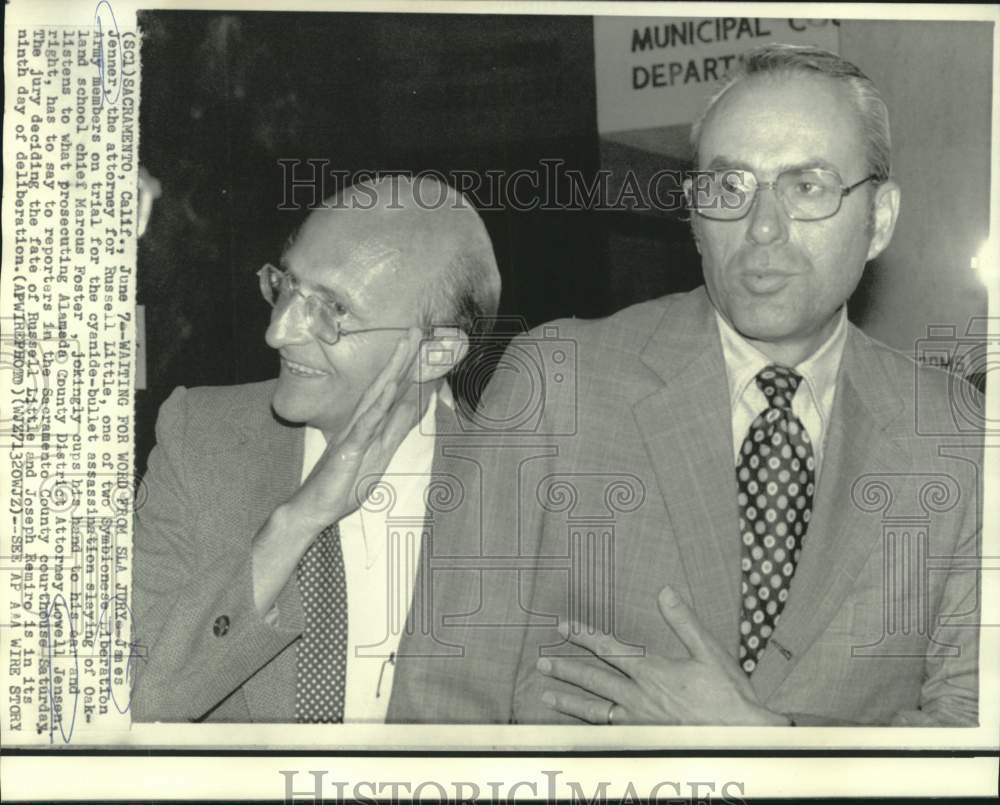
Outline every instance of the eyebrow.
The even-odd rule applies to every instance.
[[[347,310],[349,314],[354,314],[356,310],[355,300],[351,294],[339,286],[333,285],[318,284],[314,286],[315,290],[327,301],[340,302]]]
[[[347,291],[338,285],[317,284],[306,281],[289,266],[283,253],[279,259],[279,268],[286,273],[290,274],[304,287],[308,290],[319,294],[325,301],[340,302],[347,308],[349,314],[356,315],[356,305],[354,297]]]
[[[819,158],[815,158],[795,163],[783,163],[777,166],[776,174],[780,174],[790,170],[823,169],[830,170],[840,175],[840,170],[830,162]],[[706,169],[710,170],[729,169],[744,170],[756,173],[753,167],[746,162],[741,160],[721,155],[713,158]]]
[[[293,276],[305,287],[309,290],[318,293],[325,301],[342,303],[347,310],[347,314],[363,323],[372,319],[372,312],[365,313],[358,304],[355,296],[341,286],[336,284],[313,283],[304,281],[301,276],[291,269],[286,259],[286,255],[298,232],[298,228],[289,236],[278,263],[280,268]],[[354,262],[358,262],[366,268],[372,268],[400,254],[400,250],[396,248],[378,248],[365,255],[356,258]]]

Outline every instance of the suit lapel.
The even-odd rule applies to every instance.
[[[240,538],[246,542],[246,551],[250,550],[250,542],[262,524],[278,505],[286,501],[299,485],[302,471],[304,428],[281,425],[271,414],[269,397],[267,403],[234,415],[234,421],[239,423],[246,461],[236,471],[240,478],[240,489],[247,490],[243,508],[245,512]],[[252,722],[294,721],[296,654],[293,643],[262,668],[244,684],[243,689]],[[302,620],[302,605],[296,576],[292,574],[275,602],[284,622]]]
[[[426,657],[432,658],[460,652],[458,646],[452,652],[433,633],[433,606],[440,606],[440,601],[435,603],[431,562],[433,556],[473,553],[480,539],[476,532],[470,535],[459,529],[444,525],[450,517],[457,517],[463,506],[452,507],[452,501],[469,506],[471,491],[460,486],[469,479],[468,468],[450,454],[447,448],[452,435],[460,432],[456,409],[443,403],[439,398],[435,415],[435,441],[431,485],[442,484],[437,493],[432,485],[428,490],[420,552],[409,610],[397,651],[396,668],[385,723],[410,719],[405,714],[427,710],[420,698],[433,694],[422,686]],[[435,547],[432,541],[449,536],[453,542]],[[461,540],[470,536],[475,544],[461,545]],[[464,611],[464,606],[457,609],[443,607],[444,611]],[[435,501],[447,501],[445,505],[435,506]],[[456,491],[459,497],[452,496]]]
[[[905,457],[884,431],[899,413],[901,403],[889,390],[897,385],[887,381],[882,367],[864,335],[852,327],[844,350],[813,513],[787,603],[767,649],[750,680],[762,702],[771,697],[802,656],[838,613],[881,534],[879,523],[852,501],[856,481],[863,475],[905,466]]]
[[[643,352],[642,359],[665,383],[662,389],[638,402],[632,409],[648,451],[682,559],[683,571],[672,576],[686,578],[695,612],[703,625],[735,655],[738,647],[740,550],[728,383],[717,327],[711,305],[702,288],[682,302],[672,304]]]

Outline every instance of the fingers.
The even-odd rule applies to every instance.
[[[664,620],[670,626],[687,649],[694,660],[718,660],[721,649],[716,643],[712,635],[708,633],[682,598],[670,586],[664,586],[660,592],[657,600],[659,609]]]
[[[627,723],[628,719],[624,708],[606,700],[567,692],[559,692],[549,690],[542,694],[542,701],[548,706],[560,712],[593,724],[609,724],[608,717],[614,707],[613,720],[614,725]]]
[[[411,400],[404,399],[393,406],[388,415],[381,434],[381,448],[388,456],[393,454],[414,425],[417,418],[417,404]]]
[[[356,421],[381,398],[386,388],[398,372],[394,368],[403,360],[408,344],[407,338],[403,337],[397,342],[387,364],[382,370],[360,398],[355,410],[354,420]]]
[[[583,690],[609,701],[624,702],[630,699],[634,683],[626,677],[607,668],[589,663],[577,658],[561,657],[541,657],[536,664],[537,669],[545,675],[570,683]]]
[[[409,380],[408,375],[418,355],[423,332],[418,328],[412,326],[400,339],[396,348],[398,352],[394,351],[385,371],[401,385],[405,385],[404,381]]]
[[[385,448],[391,447],[393,452],[412,426],[417,405],[403,402],[410,387],[410,374],[419,352],[422,334],[418,328],[410,328],[397,344],[388,364],[379,376],[387,378],[384,392],[378,398],[373,406],[373,417],[371,425],[374,433],[382,424],[382,443]]]
[[[411,367],[419,347],[420,331],[416,328],[410,328],[397,342],[393,351],[387,363],[372,384],[373,388],[379,389],[390,384],[395,384],[397,391],[400,386],[405,386],[406,377]]]
[[[568,623],[561,621],[558,626],[559,633],[569,641],[590,651],[612,666],[626,674],[633,668],[638,657],[625,655],[624,650],[614,638],[603,633],[597,632],[592,633],[590,628],[575,621]]]
[[[411,328],[397,342],[387,363],[362,396],[354,412],[352,424],[344,443],[353,447],[366,446],[373,440],[379,429],[380,425],[395,403],[402,398],[409,385],[407,378],[419,349],[421,331],[417,328]]]
[[[366,410],[361,411],[344,442],[344,448],[352,448],[365,447],[373,441],[382,423],[397,397],[398,384],[394,381],[389,381],[382,387],[378,397],[371,402]]]

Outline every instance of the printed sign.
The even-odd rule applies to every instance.
[[[601,133],[687,124],[696,118],[717,82],[734,66],[742,53],[757,45],[772,42],[813,45],[837,52],[839,45],[839,25],[837,20],[740,18],[630,18],[597,16],[594,21],[595,58],[598,128]]]

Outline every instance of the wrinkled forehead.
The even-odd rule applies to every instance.
[[[339,272],[364,274],[384,272],[400,262],[403,252],[402,245],[388,220],[373,210],[353,210],[321,209],[313,212],[296,232],[289,239],[283,254],[283,262],[297,272],[320,267],[335,269]]]
[[[704,122],[698,145],[697,162],[700,169],[724,162],[770,175],[792,167],[823,165],[851,174],[863,169],[866,161],[864,134],[859,116],[846,88],[835,80],[817,75],[790,74],[770,76],[753,76],[734,86],[719,100]]]
[[[437,281],[441,269],[447,262],[447,237],[428,225],[433,218],[396,208],[364,209],[332,209],[315,210],[304,223],[283,256],[283,267],[293,272],[306,289],[321,289],[338,297],[355,314],[367,321],[410,321],[413,307],[421,304],[427,286]]]

